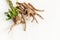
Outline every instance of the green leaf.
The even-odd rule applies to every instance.
[[[7,0],[8,3],[11,9],[13,9],[13,4],[11,0]]]
[[[12,18],[6,18],[6,20],[10,20]]]
[[[12,10],[9,10],[9,12],[12,19],[13,15]]]
[[[13,12],[12,10],[14,16],[18,16],[18,12],[16,8],[13,8]]]
[[[5,12],[5,13],[8,18],[6,19],[11,19],[11,17],[8,12]]]

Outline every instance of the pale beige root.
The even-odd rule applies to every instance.
[[[31,22],[35,21],[34,20],[34,18],[33,18]]]
[[[35,11],[30,5],[24,2],[24,3],[26,6],[26,8],[28,8],[34,11]]]
[[[20,4],[19,6],[15,7],[18,8],[19,12],[23,13],[23,9]]]
[[[26,6],[26,8],[28,8],[34,11],[33,7],[32,7],[28,4],[24,2],[24,3]]]
[[[21,10],[19,10],[19,12],[21,15],[22,19],[21,23],[25,24],[24,25],[24,31],[26,31],[26,22],[23,15],[25,15],[23,13],[25,12]]]
[[[26,22],[24,18],[25,17],[22,17],[23,21],[21,23],[25,24],[24,25],[24,31],[26,31]]]
[[[26,23],[25,19],[23,19],[22,24],[24,24],[24,31],[26,31]]]
[[[26,7],[28,12],[28,18],[30,18],[30,15],[31,13],[34,13],[34,12],[37,13],[33,9],[35,9],[37,11],[43,12],[44,10],[38,10],[34,8],[30,3],[27,4],[24,2],[24,4]],[[37,15],[43,19],[43,17],[41,15],[37,14]],[[31,8],[29,7],[30,4]],[[31,10],[32,9],[32,10]],[[33,14],[32,14],[33,15]]]
[[[20,24],[22,20],[20,19],[22,19],[21,15],[17,15],[19,16],[16,16],[14,20],[13,20],[15,24]]]
[[[42,12],[45,10],[39,10],[35,8],[29,3],[28,4],[24,2],[24,4],[23,2],[24,7],[28,9],[28,8],[32,10],[32,11],[36,11],[34,10]]]
[[[14,27],[18,24],[14,24],[12,25],[11,26],[9,32],[14,28],[12,27]]]
[[[19,9],[19,13],[22,14],[25,12]]]
[[[13,19],[14,23],[10,28],[10,29],[9,33],[12,29],[12,28],[21,23],[22,19],[21,21],[22,17],[20,16],[21,15],[17,16]]]
[[[29,8],[30,9],[32,10],[34,9],[31,9],[31,8],[33,7],[30,8],[29,5],[28,4],[24,2],[23,4],[22,2],[22,6],[26,9],[28,9]]]
[[[44,19],[41,15],[36,13],[36,15],[40,17],[42,19]]]
[[[24,2],[24,5],[26,5],[26,8],[30,8],[28,4]]]
[[[35,18],[36,23],[38,23],[37,19],[33,16],[35,15],[32,15],[33,19],[31,22],[35,21],[34,20]]]
[[[25,4],[25,2],[21,5],[25,7],[25,9],[26,9],[30,8]]]
[[[20,2],[16,3],[20,6],[20,5],[24,7],[24,8],[28,8],[27,7],[24,3],[18,3]]]
[[[30,18],[31,10],[30,9],[26,10],[28,11],[28,18]]]
[[[26,9],[28,7],[23,3],[17,3],[22,6]]]
[[[24,31],[26,31],[26,21],[23,15],[24,14],[21,14],[22,16],[23,21],[22,22],[24,25]]]
[[[21,10],[24,11],[25,9],[25,8],[21,2],[17,7]]]
[[[23,9],[20,4],[19,6],[15,7],[23,11]]]
[[[28,19],[30,16],[30,14],[34,13],[34,10],[29,7],[29,5],[24,2],[24,3],[27,7],[28,15]]]
[[[25,3],[21,3],[17,2],[18,6],[19,8],[19,6],[24,8],[23,9],[24,11],[26,9],[26,5],[23,4]]]
[[[27,6],[23,3],[18,4],[21,5],[17,7],[19,7],[19,11],[21,15],[21,13],[24,14],[25,14],[27,7],[26,9]],[[23,7],[23,9],[20,7],[21,6]]]
[[[30,18],[32,14],[33,15],[34,15],[34,11],[28,8],[28,9],[25,10],[29,13],[27,13],[28,18]]]
[[[32,4],[28,3],[28,4],[30,7],[30,8],[40,12],[43,12],[45,10],[39,10],[35,8]]]
[[[26,21],[24,24],[24,31],[26,31]]]

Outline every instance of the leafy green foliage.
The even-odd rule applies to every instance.
[[[8,17],[7,20],[12,19],[17,16],[18,16],[18,10],[15,8],[14,7],[11,11],[9,8],[8,12],[5,12],[5,13],[7,16]]]
[[[7,15],[7,18],[8,16],[7,20],[13,19],[14,17],[18,16],[18,10],[15,6],[14,8],[13,5],[11,1],[9,0],[6,1],[8,2],[11,9],[7,10],[9,11],[4,13]]]

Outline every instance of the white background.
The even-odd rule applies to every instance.
[[[0,0],[0,40],[60,40],[60,26],[59,26],[59,22],[60,22],[59,18],[60,16],[59,16],[59,10],[60,10],[59,8],[60,8],[60,6],[59,6],[59,0],[56,1],[56,0],[21,0],[19,2],[26,2],[27,4],[28,2],[35,6],[37,9],[41,9],[42,10],[43,9],[43,10],[46,10],[44,12],[42,12],[41,13],[39,12],[39,14],[41,14],[44,17],[44,20],[40,19],[39,17],[36,17],[39,22],[39,24],[36,23],[36,22],[31,23],[30,21],[27,21],[27,29],[26,32],[23,31],[23,26],[21,24],[14,27],[13,30],[9,34],[8,31],[12,23],[12,21],[7,21],[5,20],[6,19],[6,16],[4,15],[4,12],[8,11],[9,7],[6,1],[6,0]],[[16,0],[13,0],[13,3],[15,4]],[[58,2],[57,2],[58,1]],[[59,10],[58,9],[59,9]]]

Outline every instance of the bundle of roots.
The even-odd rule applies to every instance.
[[[36,12],[36,11],[41,12],[45,11],[43,10],[39,10],[35,8],[32,4],[23,2],[23,3],[16,2],[18,3],[15,4],[17,4],[16,8],[18,9],[18,15],[13,17],[12,19],[14,23],[10,28],[10,32],[14,26],[21,23],[24,24],[24,31],[26,31],[26,20],[24,16],[28,17],[28,18],[32,17],[33,18],[31,22],[35,21],[34,20],[38,23],[37,18],[36,20],[35,15],[39,16],[41,19],[44,19],[41,15]]]

